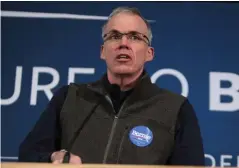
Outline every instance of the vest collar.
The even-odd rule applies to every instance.
[[[135,102],[147,100],[152,97],[158,94],[158,91],[159,89],[157,85],[152,83],[150,77],[146,71],[144,69],[143,73],[133,89],[132,93],[131,93],[127,99],[127,104],[131,105],[130,104]],[[105,78],[107,74],[104,74],[101,78],[101,79],[95,82],[88,84],[87,87],[91,90],[99,94],[104,95],[104,96],[109,95],[106,88],[105,89],[104,78]]]

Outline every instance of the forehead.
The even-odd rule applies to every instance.
[[[136,31],[145,34],[147,34],[147,26],[141,17],[138,16],[130,13],[119,13],[111,18],[108,23],[105,29],[105,33],[110,31],[114,29],[119,31],[122,32]]]

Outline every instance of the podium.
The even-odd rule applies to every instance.
[[[27,163],[7,162],[2,162],[1,165],[2,168],[188,168],[201,168],[197,166],[167,166],[149,165],[131,165],[113,164],[84,164],[80,165],[72,164],[60,164],[42,163]]]

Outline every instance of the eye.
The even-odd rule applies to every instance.
[[[131,40],[141,40],[143,39],[136,34],[131,34],[130,37]]]
[[[121,35],[119,34],[113,34],[111,35],[110,35],[109,39],[116,40],[121,39]]]

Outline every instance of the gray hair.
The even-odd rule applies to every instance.
[[[102,39],[104,35],[104,32],[105,28],[112,17],[120,13],[130,13],[138,16],[142,18],[146,25],[148,30],[148,36],[150,44],[151,44],[153,36],[152,37],[152,32],[151,27],[148,21],[142,16],[140,12],[137,8],[123,7],[119,7],[115,9],[114,9],[110,15],[109,16],[107,22],[103,25],[102,30]]]

